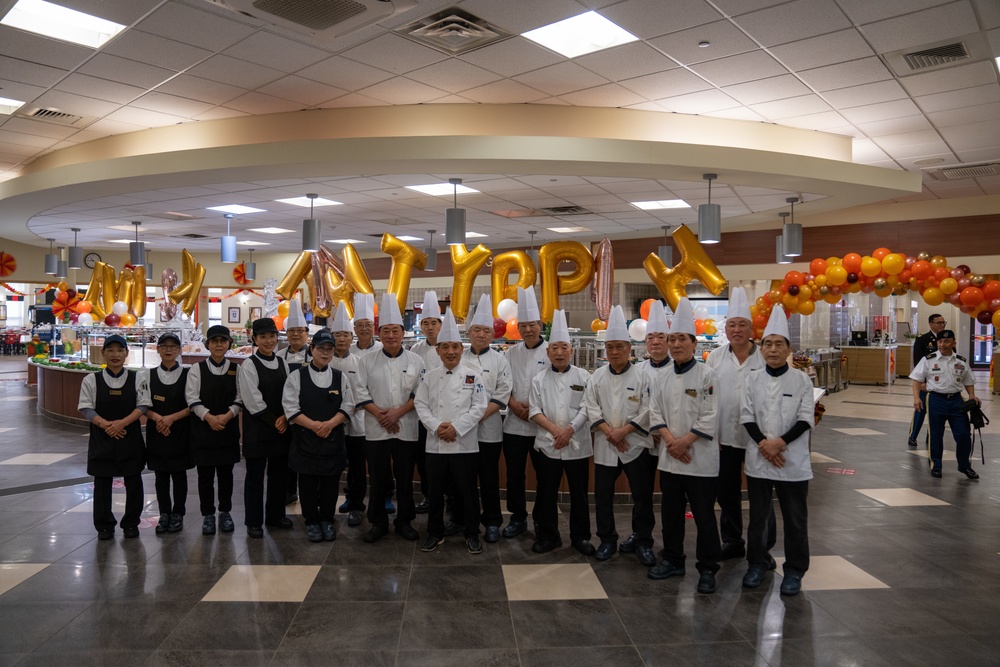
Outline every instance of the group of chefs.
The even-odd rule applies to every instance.
[[[144,465],[154,472],[159,509],[158,534],[183,531],[188,469],[196,467],[203,533],[232,532],[233,466],[245,458],[244,513],[248,537],[262,539],[265,530],[293,529],[285,503],[297,494],[308,540],[317,542],[337,539],[336,511],[346,512],[350,528],[369,522],[362,540],[373,544],[393,532],[404,540],[421,540],[412,523],[419,512],[429,513],[421,551],[434,552],[449,537],[458,536],[472,555],[482,552],[481,535],[488,544],[515,538],[529,530],[525,477],[529,458],[537,479],[532,515],[533,553],[544,553],[563,547],[557,502],[564,475],[569,493],[569,543],[578,553],[604,561],[620,553],[633,554],[652,580],[685,575],[684,533],[688,506],[695,522],[698,592],[713,593],[720,560],[747,557],[744,587],[757,588],[776,564],[769,554],[776,534],[772,495],[777,495],[784,527],[785,562],[781,593],[796,595],[809,564],[806,497],[811,473],[808,436],[813,420],[812,384],[804,373],[789,367],[790,341],[784,310],[774,309],[760,344],[754,343],[746,293],[737,287],[731,291],[724,344],[699,363],[691,302],[682,298],[669,325],[661,302],[653,303],[646,332],[647,359],[633,364],[631,340],[621,306],[613,307],[604,336],[607,363],[592,374],[572,364],[573,351],[564,311],[555,310],[548,340],[542,338],[542,322],[533,290],[519,290],[517,319],[522,341],[503,352],[493,349],[493,310],[489,295],[483,295],[467,327],[468,347],[449,308],[442,316],[435,292],[425,292],[420,326],[426,338],[408,351],[396,295],[383,296],[375,340],[374,296],[355,294],[353,323],[341,302],[329,326],[311,336],[296,300],[285,322],[289,346],[277,351],[278,330],[269,317],[253,322],[254,354],[239,366],[226,356],[233,342],[227,327],[211,326],[206,337],[210,357],[186,369],[179,364],[180,339],[167,332],[157,342],[162,364],[147,371],[126,370],[127,343],[115,334],[104,340],[105,369],[84,378],[78,409],[91,424],[87,472],[95,477],[94,522],[100,539],[112,539],[116,525],[111,502],[112,477],[124,476],[127,504],[120,525],[126,538],[138,536]],[[624,471],[632,498],[631,531],[620,541],[614,514],[615,485]],[[654,490],[660,472],[662,551],[654,553]],[[751,518],[744,538],[740,470],[746,473]],[[597,546],[593,546],[588,493],[593,458]],[[503,524],[500,484],[501,453],[505,464],[507,524]],[[346,469],[345,502],[336,507],[341,475]],[[414,470],[419,472],[422,500],[414,499]]]

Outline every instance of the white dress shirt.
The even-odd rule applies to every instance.
[[[356,398],[357,394],[358,375],[357,370],[359,359],[357,355],[348,353],[345,357],[334,356],[330,362],[329,366],[341,371],[344,376],[345,383],[351,385],[352,397]],[[346,413],[351,417],[345,434],[352,437],[365,437],[365,411],[361,409],[355,409],[352,403],[351,411]]]

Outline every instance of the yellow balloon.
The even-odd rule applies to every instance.
[[[834,266],[842,266],[842,259],[838,257],[830,257],[826,259],[827,267]]]
[[[813,293],[812,289],[804,285],[800,287],[799,295],[797,295],[801,303],[805,301],[810,300]]]
[[[205,268],[199,263],[195,259],[187,249],[182,249],[182,276],[181,281],[175,289],[168,293],[167,297],[174,303],[180,305],[182,312],[191,317],[197,304],[197,300],[203,283],[206,272]]]
[[[290,309],[290,301],[286,300],[279,303],[277,310],[278,315],[284,318],[287,317]]]
[[[280,283],[276,288],[276,293],[280,295],[285,299],[291,299],[295,291],[311,270],[312,257],[312,253],[301,251],[298,255]]]
[[[412,269],[425,270],[427,254],[386,232],[382,237],[380,248],[385,253],[389,255],[392,259],[387,291],[396,295],[400,313],[405,312]]]
[[[544,322],[551,322],[553,311],[559,308],[559,295],[576,293],[586,288],[594,277],[594,261],[590,250],[580,242],[570,241],[558,241],[543,245],[539,250],[539,264],[541,272],[541,302],[540,313]],[[561,261],[569,261],[575,264],[575,270],[568,275],[559,275],[558,266]]]
[[[933,256],[930,260],[931,265],[936,268],[943,268],[947,266],[947,260],[944,256],[938,255],[937,256]]]
[[[958,290],[958,281],[951,277],[940,280],[939,288],[942,293],[948,296]]]
[[[892,287],[887,286],[881,289],[875,289],[874,292],[878,297],[884,298],[890,296],[892,293]]]
[[[117,284],[115,276],[115,270],[112,266],[105,264],[103,268],[102,289],[101,288],[102,305],[105,312],[109,314],[112,310],[113,305],[116,301],[117,289]]]
[[[137,321],[136,317],[130,313],[124,313],[120,318],[120,326],[125,327],[131,327],[135,325]]]
[[[820,287],[827,285],[828,281],[828,277],[824,274],[819,275],[815,276],[814,281],[817,286]]]
[[[501,253],[495,256],[491,268],[491,293],[493,308],[493,316],[498,318],[497,305],[504,299],[517,300],[517,287],[527,290],[534,286],[537,274],[533,260],[524,251],[515,250]],[[510,274],[517,272],[517,280],[512,284],[508,283]]]
[[[842,265],[828,265],[826,272],[826,276],[830,285],[837,286],[843,285],[847,280],[847,272]]]
[[[944,302],[946,296],[937,288],[926,288],[923,293],[923,298],[927,305],[936,306]]]
[[[681,261],[672,268],[667,268],[656,253],[650,253],[643,262],[643,266],[653,283],[672,309],[676,309],[681,298],[686,296],[685,286],[696,277],[713,295],[718,295],[726,287],[727,282],[717,267],[704,250],[697,238],[686,225],[680,225],[672,234],[674,244],[680,251]],[[776,281],[780,288],[781,281]]]
[[[800,300],[798,304],[798,311],[801,315],[806,316],[813,314],[815,310],[815,305],[813,301],[809,300],[802,301]]]
[[[146,291],[146,282],[145,265],[137,265],[133,271],[133,282],[131,304],[131,312],[137,319],[141,319],[145,315],[147,302]]]
[[[890,276],[897,276],[905,267],[905,259],[902,255],[895,253],[891,253],[882,259],[882,269]]]
[[[94,266],[86,293],[86,301],[91,304],[91,313],[97,321],[103,321],[106,314],[101,301],[101,296],[103,281],[105,263],[98,261]]]
[[[489,259],[491,251],[480,243],[470,251],[462,244],[450,246],[450,250],[453,278],[453,283],[451,303],[452,313],[458,322],[463,322],[468,315],[471,298],[472,287],[479,272]],[[493,302],[494,310],[498,302],[494,297]]]
[[[861,264],[861,272],[868,277],[876,277],[882,270],[882,265],[880,261],[870,256],[863,256]]]

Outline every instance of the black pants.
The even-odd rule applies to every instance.
[[[919,391],[919,396],[923,409],[919,410],[914,410],[914,413],[911,419],[911,426],[908,439],[916,442],[918,436],[926,415],[927,407],[927,391]]]
[[[717,501],[721,509],[720,518],[720,530],[722,543],[744,545],[743,533],[742,484],[742,474],[746,451],[745,449],[722,445],[720,449],[720,469],[717,488]],[[769,551],[776,543],[776,520],[772,504],[768,522],[767,537],[767,546]]]
[[[661,516],[665,560],[676,567],[681,567],[685,564],[684,541],[686,508],[689,503],[697,531],[696,550],[697,568],[699,572],[716,572],[719,568],[718,562],[721,556],[721,545],[714,507],[716,495],[717,478],[686,475],[660,471],[660,483],[662,495]]]
[[[769,511],[773,513],[772,488],[778,498],[783,524],[785,561],[784,572],[802,574],[808,570],[810,557],[808,539],[808,513],[807,509],[808,481],[791,482],[749,477],[747,478],[750,503],[750,520],[747,539],[747,559],[750,564],[768,566],[769,557],[765,542],[765,523]]]
[[[160,513],[166,515],[175,514],[184,516],[186,512],[186,500],[188,489],[187,471],[170,472],[156,471],[154,475],[155,479],[155,490]],[[170,489],[173,482],[173,503],[171,497]]]
[[[305,473],[299,475],[299,482],[300,504],[304,522],[308,525],[324,522],[334,523],[340,475],[310,475]]]
[[[117,522],[112,510],[112,495],[113,477],[95,476],[94,481],[93,516],[94,526],[99,531],[106,528],[115,528]],[[123,480],[126,491],[126,502],[125,511],[120,524],[123,529],[139,526],[144,498],[142,478],[140,474],[124,476]]]
[[[212,515],[216,512],[215,499],[215,478],[218,477],[218,511],[223,512],[230,512],[232,508],[232,497],[234,485],[233,476],[234,463],[217,466],[198,466],[198,487],[201,512],[202,516]]]
[[[503,446],[502,442],[490,443],[479,442],[479,463],[478,466],[479,492],[481,499],[482,512],[479,520],[483,526],[502,526],[502,515],[500,493],[499,461]]]
[[[624,470],[633,499],[632,522],[632,531],[635,535],[637,544],[653,547],[652,530],[655,524],[653,505],[653,479],[649,472],[651,467],[655,469],[655,460],[644,451],[633,461],[624,464],[619,458],[616,466],[595,465],[595,497],[597,534],[602,543],[617,543],[619,536],[616,530],[613,506],[616,480]]]
[[[588,495],[589,471],[589,458],[569,460],[553,459],[539,452],[535,459],[537,479],[536,497],[533,515],[537,523],[536,539],[540,541],[561,541],[558,525],[558,493],[564,472],[568,483],[570,498],[570,538],[572,542],[579,540],[590,540],[591,534]]]
[[[511,515],[510,520],[522,522],[527,519],[525,479],[527,461],[530,453],[534,465],[536,457],[534,453],[534,436],[524,436],[504,433],[503,438],[503,452],[506,463],[507,508]]]
[[[286,454],[272,456],[249,458],[245,458],[246,472],[244,487],[245,525],[249,527],[262,527],[264,520],[277,521],[285,516],[285,502],[287,487],[288,458]],[[265,471],[267,480],[266,501],[264,485]]]
[[[427,432],[422,422],[418,422],[418,435],[417,448],[414,454],[414,462],[417,473],[420,479],[420,490],[423,496],[429,498],[428,480],[426,464],[426,446]]]
[[[413,456],[417,446],[415,441],[405,441],[397,439],[366,441],[364,450],[368,465],[371,481],[370,504],[367,511],[369,522],[374,526],[388,526],[388,517],[384,500],[392,486],[394,476],[397,492],[397,512],[394,521],[395,525],[408,524],[415,518],[415,504],[413,498]]]
[[[363,511],[367,508],[364,501],[366,492],[367,478],[365,447],[366,441],[363,436],[352,436],[348,435],[345,439],[346,452],[348,461],[346,498],[350,503],[352,510]]]
[[[459,501],[455,506],[462,508],[463,515],[454,517],[464,524],[464,534],[467,539],[478,534],[478,505],[476,497],[475,482],[479,466],[479,453],[444,454],[426,453],[426,468],[429,476],[430,488],[427,528],[429,534],[440,539],[444,537],[444,493],[446,481],[450,479]]]
[[[286,492],[286,496],[297,494],[298,484],[298,474],[290,468],[288,468],[287,473]]]

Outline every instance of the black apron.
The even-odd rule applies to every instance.
[[[243,430],[242,434],[243,456],[247,458],[258,458],[287,455],[291,435],[288,430],[283,434],[278,432],[274,425],[274,420],[283,415],[282,400],[283,387],[287,377],[284,364],[280,362],[277,369],[269,369],[264,365],[256,353],[247,360],[255,365],[258,377],[258,387],[267,408],[261,413],[252,416],[245,408],[241,413]]]
[[[192,454],[197,466],[220,466],[238,463],[240,459],[240,432],[238,419],[231,419],[222,431],[213,431],[209,425],[191,412],[191,432]],[[224,375],[213,375],[209,369],[209,360],[200,361],[200,376],[199,401],[212,415],[222,415],[235,403],[237,392],[237,366],[229,361],[229,369]]]
[[[296,473],[325,476],[337,476],[345,469],[347,461],[344,437],[346,421],[332,431],[326,439],[319,438],[313,431],[298,425],[292,425],[293,436],[289,456],[289,467]],[[299,395],[299,406],[303,415],[317,421],[326,421],[332,419],[340,409],[342,401],[342,384],[343,376],[339,370],[328,367],[333,374],[331,385],[327,388],[317,387],[311,378],[308,365],[297,370],[300,375],[301,383]]]
[[[304,349],[305,351],[305,363],[289,361],[287,357],[289,348],[285,348],[285,353],[284,358],[289,368],[289,372],[293,372],[304,366],[308,366],[311,360],[311,356],[309,352],[308,344]]]
[[[150,470],[160,472],[180,472],[193,468],[195,464],[191,453],[190,432],[190,419],[181,419],[172,424],[169,437],[159,434],[153,421],[147,421],[146,432],[147,466]],[[186,409],[185,389],[188,369],[182,369],[179,379],[172,385],[164,384],[160,379],[156,368],[149,373],[152,406],[151,410],[164,416],[173,414]]]
[[[107,477],[139,475],[145,467],[145,450],[140,423],[136,420],[126,428],[125,437],[119,440],[109,437],[104,430],[91,423],[88,451],[87,473],[96,477]],[[125,383],[120,389],[114,389],[108,386],[103,376],[103,371],[98,371],[95,375],[97,389],[96,393],[95,410],[103,419],[113,421],[125,418],[137,408],[136,375],[134,371],[126,371],[127,375]]]

